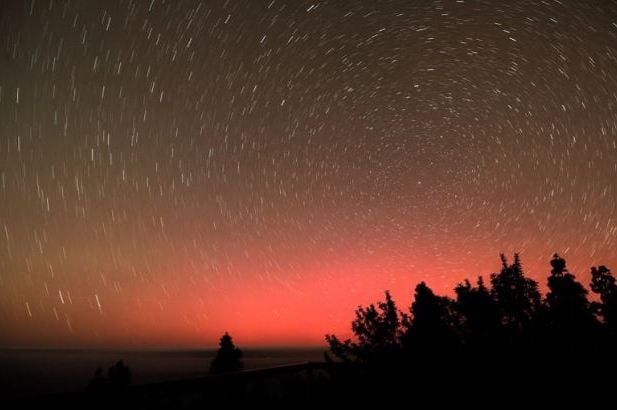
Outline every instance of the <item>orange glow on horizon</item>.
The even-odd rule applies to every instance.
[[[419,281],[426,281],[437,293],[451,295],[454,286],[465,278],[473,280],[479,275],[477,265],[490,264],[490,268],[480,270],[487,280],[490,273],[499,269],[498,253],[479,259],[463,261],[472,268],[431,269],[430,261],[410,266],[402,261],[386,258],[379,264],[375,255],[361,259],[323,265],[309,274],[296,272],[298,279],[292,283],[249,279],[205,284],[177,283],[172,287],[157,285],[123,290],[114,295],[100,296],[101,310],[93,299],[85,301],[73,296],[72,306],[66,306],[69,311],[70,324],[60,318],[51,325],[43,317],[55,313],[47,311],[39,311],[32,305],[34,326],[10,328],[6,335],[11,335],[8,345],[41,346],[35,341],[45,334],[45,346],[134,347],[215,347],[221,334],[228,330],[239,346],[251,347],[266,346],[325,346],[324,335],[334,333],[343,338],[351,337],[350,324],[353,319],[355,307],[383,300],[383,290],[390,290],[399,308],[406,311],[412,300],[413,288]],[[530,261],[523,255],[523,262],[526,272],[543,286],[548,272],[548,258],[544,261]],[[569,266],[586,285],[587,271],[581,275],[577,264]]]

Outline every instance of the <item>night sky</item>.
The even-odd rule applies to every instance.
[[[413,286],[422,279],[437,292],[447,293],[463,278],[489,274],[500,267],[499,253],[520,252],[527,273],[545,285],[551,255],[558,251],[586,285],[591,265],[617,266],[617,2],[608,0],[482,1],[355,1],[342,0],[114,1],[1,0],[0,9],[0,346],[212,346],[226,329],[240,346],[324,344],[324,333],[348,334],[354,307],[381,299],[383,290],[390,289],[402,308],[410,303]]]

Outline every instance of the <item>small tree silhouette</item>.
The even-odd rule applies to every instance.
[[[118,361],[115,365],[111,366],[108,370],[108,378],[110,386],[114,388],[119,388],[128,386],[131,382],[131,373],[129,367],[124,364],[123,361]]]
[[[89,383],[88,388],[92,390],[99,390],[104,389],[107,385],[107,380],[103,374],[103,370],[102,366],[98,366],[93,377]]]
[[[346,362],[357,360],[364,362],[374,362],[378,360],[387,360],[399,351],[399,337],[401,322],[399,312],[389,292],[385,291],[385,301],[379,302],[376,307],[373,303],[367,307],[360,306],[355,310],[356,317],[352,324],[352,329],[358,342],[353,342],[349,339],[342,342],[334,335],[326,335],[326,339],[330,346],[332,353],[340,359]]]
[[[230,335],[226,332],[221,338],[219,344],[220,347],[215,358],[213,360],[210,367],[210,373],[214,374],[237,371],[241,370],[243,368],[243,364],[241,360],[242,354],[241,350],[235,346]]]

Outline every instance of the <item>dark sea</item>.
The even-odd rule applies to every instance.
[[[195,378],[207,375],[210,363],[217,350],[51,350],[11,349],[0,351],[0,401],[4,400],[37,395],[81,390],[87,386],[98,366],[102,366],[105,372],[111,365],[120,360],[130,367],[132,378],[132,384],[145,384],[157,382]],[[283,365],[323,360],[326,347],[306,349],[300,348],[274,349],[243,349],[243,361],[245,369],[265,368]]]

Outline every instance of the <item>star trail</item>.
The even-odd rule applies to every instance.
[[[356,305],[376,300],[388,288],[402,304],[409,302],[414,284],[423,279],[438,292],[448,293],[458,281],[498,270],[500,253],[520,252],[527,273],[544,285],[554,251],[565,256],[571,269],[586,284],[592,264],[617,265],[617,1],[541,1],[344,1],[84,1],[2,0],[0,11],[0,342],[4,346],[213,345],[225,329],[241,344],[322,344],[324,332],[345,333]]]

